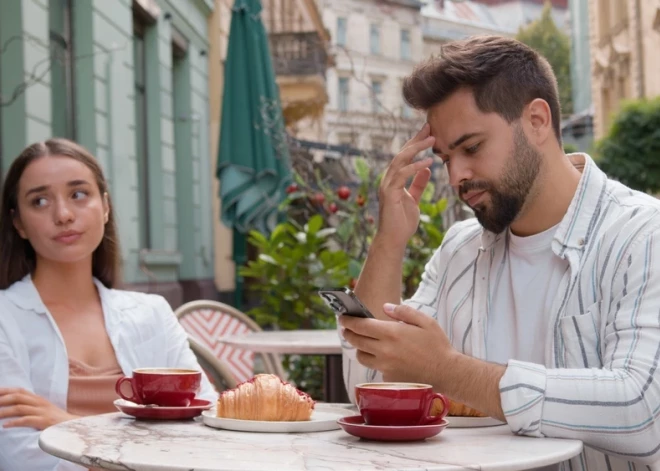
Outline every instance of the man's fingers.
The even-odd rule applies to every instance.
[[[357,334],[351,330],[345,329],[343,335],[345,340],[354,347],[358,350],[364,351],[370,353],[375,354],[377,349],[377,345],[379,341],[370,337],[365,336]]]
[[[407,305],[401,304],[397,305],[386,303],[383,308],[384,312],[393,319],[403,322],[406,324],[412,325],[423,328],[428,322],[430,318],[423,313]]]
[[[417,154],[431,147],[434,141],[434,137],[430,136],[422,140],[414,143],[401,151],[395,156],[390,165],[387,173],[392,175],[402,168],[411,163]]]
[[[386,327],[384,324],[388,324],[391,322],[377,319],[367,319],[348,316],[339,316],[340,325],[346,329],[344,333],[345,338],[346,331],[350,331],[358,335],[374,339],[379,339],[383,338]]]
[[[392,175],[392,176],[384,190],[391,189],[401,189],[405,188],[407,181],[421,171],[431,166],[433,162],[433,159],[429,157],[410,164],[402,168]]]
[[[368,368],[375,369],[377,370],[377,360],[376,356],[366,352],[358,350],[356,353],[356,358],[359,363],[364,366]]]
[[[415,136],[414,136],[410,139],[402,146],[402,150],[404,149],[415,142],[423,139],[429,136],[430,134],[430,126],[427,121],[422,127]]]
[[[417,204],[419,204],[423,193],[426,188],[431,177],[431,170],[428,168],[424,168],[417,172],[408,190],[409,194],[410,194]]]

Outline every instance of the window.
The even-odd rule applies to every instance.
[[[376,114],[383,111],[382,102],[382,93],[383,85],[381,81],[377,80],[373,80],[371,85],[372,89],[372,113]]]
[[[345,17],[338,17],[337,20],[336,44],[341,46],[345,46],[347,42],[347,21]]]
[[[348,111],[349,107],[349,79],[345,77],[340,77],[338,84],[338,109],[343,112]]]
[[[50,70],[51,80],[51,110],[52,132],[54,136],[75,139],[75,115],[73,61],[71,0],[51,0],[49,6],[49,41],[51,66]]]
[[[138,168],[139,201],[138,216],[140,248],[151,248],[151,240],[149,210],[148,148],[147,121],[147,95],[146,91],[147,83],[145,41],[145,32],[148,27],[140,18],[134,17],[133,25],[134,29],[133,46],[134,72],[135,81],[134,85],[135,105],[135,131],[136,153]]]
[[[400,51],[401,59],[406,60],[410,60],[412,59],[410,39],[410,30],[401,30],[400,43]]]
[[[380,33],[380,29],[379,25],[373,24],[370,27],[370,53],[374,55],[381,55]]]

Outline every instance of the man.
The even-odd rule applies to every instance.
[[[350,395],[356,383],[376,380],[425,382],[449,397],[506,422],[514,433],[540,437],[576,438],[585,442],[585,453],[558,467],[567,470],[624,470],[645,468],[660,458],[660,379],[656,373],[660,351],[660,204],[654,199],[608,179],[586,154],[564,155],[561,142],[559,105],[556,81],[548,62],[522,43],[503,37],[477,37],[443,46],[442,57],[423,62],[404,83],[404,97],[411,106],[427,112],[427,125],[395,156],[381,183],[379,225],[355,291],[377,319],[341,318],[342,335],[348,344],[344,354],[344,375]],[[477,217],[450,227],[442,245],[428,263],[417,293],[402,304],[399,297],[404,251],[419,222],[419,199],[429,180],[431,159],[413,160],[416,154],[429,148],[444,161],[452,186]]]

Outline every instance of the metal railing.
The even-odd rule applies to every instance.
[[[316,32],[300,32],[296,33],[273,33],[269,35],[270,47],[273,60],[273,64],[276,75],[320,75],[324,77],[328,64],[328,59],[327,52],[324,46]]]

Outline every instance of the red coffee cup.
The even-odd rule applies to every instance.
[[[196,370],[188,369],[164,368],[142,368],[133,370],[133,377],[121,377],[117,382],[115,387],[117,394],[124,399],[138,404],[149,405],[156,405],[166,407],[187,407],[191,403],[200,387],[201,381],[201,372]],[[130,386],[132,394],[125,394],[121,389],[127,382]]]
[[[449,412],[449,402],[443,395],[433,392],[432,386],[427,384],[392,382],[387,383],[368,383],[360,384],[355,387],[357,406],[366,424],[378,426],[406,426],[439,424]],[[440,400],[443,405],[440,415],[431,415],[432,408],[435,400]]]

